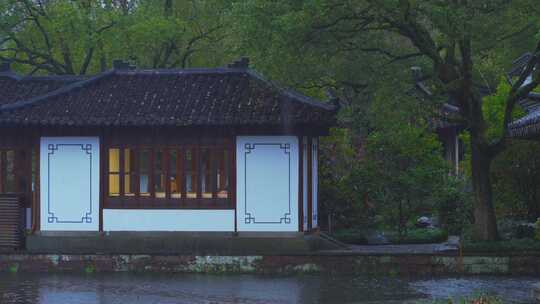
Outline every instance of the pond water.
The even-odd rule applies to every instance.
[[[540,282],[540,278],[524,277],[493,277],[489,276],[452,278],[419,278],[411,279],[380,277],[325,276],[319,275],[284,276],[234,275],[156,274],[113,273],[115,274],[0,274],[0,304],[23,303],[27,304],[40,303],[101,304],[178,303],[203,304],[218,303],[264,304],[285,303],[430,303],[437,300],[467,296],[481,292],[500,296],[505,303],[533,303],[531,290],[534,283]]]

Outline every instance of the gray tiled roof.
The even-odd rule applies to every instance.
[[[161,126],[215,126],[266,125],[270,126],[293,125],[329,126],[335,123],[335,106],[317,101],[297,93],[277,87],[249,68],[227,68],[168,70],[113,70],[82,80],[71,82],[36,90],[39,94],[32,94],[6,99],[0,107],[0,124],[98,126],[144,126],[148,125]],[[0,82],[2,90],[17,87],[16,83],[6,87]],[[40,81],[24,84],[31,88]]]

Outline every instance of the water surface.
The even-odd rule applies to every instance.
[[[540,282],[540,278],[524,277],[494,277],[490,276],[443,278],[421,278],[409,279],[382,277],[307,275],[289,276],[225,275],[112,273],[114,274],[0,274],[0,303],[50,304],[54,303],[91,304],[188,303],[192,304],[205,303],[239,303],[243,304],[312,303],[330,304],[341,303],[430,303],[434,301],[473,295],[482,292],[500,296],[507,303],[533,303],[532,292],[532,284]]]

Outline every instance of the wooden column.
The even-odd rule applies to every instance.
[[[200,155],[201,151],[200,144],[198,145],[192,149],[192,170],[193,174],[192,179],[192,186],[194,189],[195,194],[196,192],[196,198],[202,198],[201,173],[201,159]]]
[[[119,173],[118,171],[119,179],[119,197],[124,199],[125,195],[125,145],[121,145],[119,148]]]
[[[307,143],[307,172],[307,209],[308,231],[312,230],[312,222],[313,202],[313,183],[312,174],[313,162],[312,143],[312,139],[313,138],[309,137]]]
[[[186,157],[186,152],[189,150],[183,147],[177,150],[177,186],[181,195],[182,198],[186,198],[186,179],[184,162]]]
[[[223,150],[221,147],[212,147],[209,151],[209,157],[210,165],[209,163],[210,177],[210,184],[211,188],[212,198],[217,198],[218,191],[217,182],[217,174],[219,166],[218,165],[218,159],[219,157],[223,158],[222,153],[219,152]]]
[[[319,177],[320,165],[319,167],[320,161],[319,163],[320,155],[320,140],[321,139],[317,138],[317,147],[316,152],[317,150],[317,156],[315,160],[314,161],[316,162],[317,166],[317,172],[314,173],[317,175],[317,193],[315,193],[317,203],[317,217],[320,213],[320,200],[319,196],[320,188],[320,181]],[[320,221],[317,221],[318,225],[317,229],[321,228],[320,227]]]
[[[171,198],[171,194],[170,171],[171,166],[170,157],[170,152],[171,150],[165,147],[164,147],[162,151],[162,167],[161,174],[164,175],[164,180],[165,186],[164,184],[165,196],[168,200],[169,199]]]
[[[148,174],[149,186],[148,184],[149,190],[148,188],[150,195],[151,198],[155,198],[155,155],[156,151],[155,147],[151,147],[148,149],[149,153],[149,159],[148,170]]]
[[[35,225],[34,229],[39,231],[40,229],[40,224],[41,220],[40,215],[40,207],[41,203],[40,198],[41,198],[40,191],[41,176],[40,175],[41,151],[40,142],[40,137],[36,135],[34,142],[36,153],[36,180],[35,193],[36,201],[35,206],[36,206],[35,210],[32,211],[32,213],[35,217]]]
[[[236,192],[237,172],[236,157],[237,159],[236,150],[236,138],[234,135],[231,140],[230,147],[230,160],[231,162],[229,168],[229,187],[228,194],[233,204],[234,208],[234,231],[236,232],[238,231],[237,216],[237,196]]]
[[[7,163],[6,150],[0,150],[0,193],[4,193],[6,192],[7,178]]]
[[[108,181],[109,176],[107,166],[108,154],[105,145],[104,136],[100,136],[99,142],[100,146],[100,183],[99,216],[99,232],[103,232],[103,212],[105,200],[108,194],[106,185]]]
[[[299,158],[298,156],[299,161],[298,188],[298,207],[299,213],[298,211],[299,230],[300,232],[304,231],[303,219],[304,215],[303,204],[303,181],[305,177],[303,175],[303,138],[302,136],[298,136],[299,146]]]

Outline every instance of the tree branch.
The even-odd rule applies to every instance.
[[[502,151],[506,145],[509,134],[509,126],[512,120],[512,115],[514,108],[518,101],[528,96],[534,89],[540,85],[540,41],[539,41],[534,52],[526,66],[520,75],[517,81],[513,84],[506,101],[505,111],[503,121],[503,133],[501,139],[492,145],[491,149],[493,154],[496,154]],[[524,85],[525,82],[529,76],[532,78],[530,82]]]

